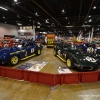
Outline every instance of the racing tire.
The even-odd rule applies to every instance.
[[[19,61],[19,57],[17,56],[12,56],[8,61],[8,65],[14,65],[18,64]]]
[[[73,69],[74,68],[72,60],[68,58],[66,61],[66,64],[69,69]]]
[[[41,55],[41,49],[39,47],[36,54],[37,56]]]

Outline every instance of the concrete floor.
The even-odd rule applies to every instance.
[[[0,77],[0,100],[100,100],[100,82],[93,83],[77,84],[69,85],[65,85],[59,86],[59,85],[55,87],[51,87],[46,85],[39,84],[35,84],[27,82],[21,81],[5,78]],[[48,49],[44,47],[44,49],[42,53],[43,54],[37,57],[34,57],[23,62],[20,62],[19,65],[25,63],[25,62],[30,60],[37,61],[43,61],[48,62],[49,65],[48,65],[41,70],[41,72],[55,73],[59,73],[58,72],[56,67],[61,66],[66,66],[66,64],[61,61],[57,58],[53,56],[53,50],[52,48],[48,48]],[[71,72],[75,72],[77,71],[73,71]],[[53,65],[52,66],[52,67],[49,66]]]
[[[12,79],[4,78],[0,77],[0,100],[100,100],[100,82],[93,83],[79,84],[69,85],[65,85],[59,86],[59,85],[55,87],[52,87],[40,84],[35,84],[27,82],[14,80]]]

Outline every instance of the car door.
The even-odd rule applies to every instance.
[[[26,49],[26,53],[27,51],[26,55],[29,56],[33,54],[34,54],[35,49],[34,48],[33,46],[28,46]]]

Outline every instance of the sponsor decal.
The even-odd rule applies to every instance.
[[[90,62],[96,62],[97,60],[91,57],[87,56],[85,59]]]
[[[58,50],[58,55],[61,55],[61,50]]]
[[[31,48],[31,53],[34,53],[34,48]]]

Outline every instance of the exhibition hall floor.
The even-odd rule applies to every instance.
[[[42,72],[54,74],[67,73],[80,72],[81,70],[76,69],[72,70],[74,69],[68,69],[66,65],[66,63],[62,62],[59,58],[54,56],[53,53],[53,48],[48,48],[45,46],[44,45],[42,52],[40,56],[36,56],[26,60],[18,62],[20,63],[13,67],[16,68],[18,66],[19,66],[26,63],[27,62],[31,62],[29,61],[33,62],[35,61],[42,62],[47,62],[47,64],[40,70],[38,71]],[[64,71],[60,71],[59,73],[58,67],[65,67]]]
[[[40,56],[36,56],[31,58],[24,61],[20,61],[19,64],[18,64],[15,66],[14,67],[15,69],[18,65],[19,66],[26,63],[27,62],[31,62],[29,61],[33,62],[31,61],[35,62],[33,61],[43,62],[47,62],[47,64],[39,71],[42,72],[54,74],[59,74],[58,67],[66,67],[66,69],[68,69],[67,72],[70,73],[79,71],[77,70],[72,70],[67,68],[66,66],[66,63],[62,62],[59,58],[54,56],[53,53],[53,48],[48,48],[45,46],[44,45],[42,52]]]
[[[52,87],[45,85],[41,84],[37,84],[28,82],[22,81],[6,78],[4,78],[0,77],[0,100],[100,100],[100,82],[92,83],[79,84],[65,85],[65,84],[61,86],[60,85],[54,86],[56,87]],[[62,66],[66,66],[66,64],[61,61],[57,57],[53,56],[53,48],[46,48],[46,45],[43,50],[41,55],[36,57],[34,57],[24,61],[22,61],[16,66],[14,66],[14,68],[31,60],[32,61],[40,61],[49,62],[39,71],[42,72],[57,74],[59,73],[57,69],[57,67]],[[76,71],[70,70],[72,71],[70,72],[78,72]]]
[[[55,87],[51,87],[46,85],[39,84],[35,84],[27,82],[21,81],[5,78],[0,77],[0,100],[100,100],[100,82],[92,83],[79,84],[69,85],[65,85],[59,86],[59,85]]]

